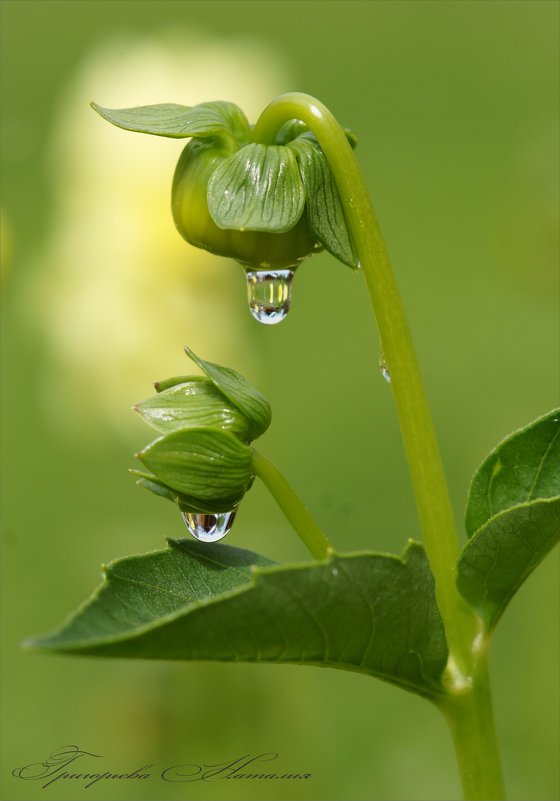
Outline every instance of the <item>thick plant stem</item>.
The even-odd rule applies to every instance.
[[[356,159],[343,130],[328,109],[314,98],[304,94],[294,93],[278,97],[263,111],[253,131],[254,140],[265,144],[274,142],[278,130],[290,119],[302,120],[315,135],[327,159],[337,186],[356,255],[364,274],[379,330],[384,360],[389,373],[426,548],[436,586],[436,595],[446,634],[450,655],[445,678],[449,694],[455,697],[465,692],[470,700],[450,707],[448,718],[459,717],[454,733],[456,745],[470,731],[471,741],[490,724],[493,732],[492,714],[487,690],[472,690],[478,679],[475,673],[477,659],[475,643],[483,636],[481,622],[459,593],[455,581],[455,573],[460,547],[438,444],[405,314],[386,249],[372,205]],[[484,755],[479,760],[480,770],[471,771],[469,753],[459,760],[466,798],[486,798]],[[497,776],[491,759],[487,768],[488,775]],[[498,792],[496,777],[494,798],[502,797],[503,789]],[[499,753],[494,749],[495,761]]]
[[[310,552],[317,559],[326,559],[331,548],[329,541],[308,512],[284,477],[271,461],[257,451],[253,449],[253,455],[252,464],[255,474],[263,481],[291,524]]]
[[[473,677],[472,686],[465,691],[455,694],[451,693],[441,705],[442,710],[446,716],[453,740],[462,779],[465,801],[500,801],[505,798],[502,772],[493,716],[486,657],[480,660]]]

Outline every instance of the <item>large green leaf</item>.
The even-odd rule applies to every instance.
[[[487,458],[476,473],[471,484],[466,514],[466,526],[469,536],[500,511],[537,499],[560,496],[560,409],[556,409],[506,438]]]
[[[271,145],[252,143],[220,162],[214,171],[208,183],[208,208],[214,221],[219,228],[241,231],[259,231],[275,233],[286,232],[295,226],[302,214],[305,202],[305,193],[294,154],[288,148]]]
[[[269,403],[259,391],[237,371],[202,359],[195,354],[191,349],[185,348],[186,353],[213,382],[219,391],[242,412],[249,422],[248,440],[252,441],[261,435],[269,427],[271,420],[271,409]]]
[[[251,464],[252,458],[252,449],[238,440],[236,436],[225,430],[200,429],[181,429],[162,436],[143,449],[137,456],[156,477],[167,486],[192,499],[192,507],[213,513],[229,511],[238,503],[245,493],[253,477]]]
[[[402,558],[372,553],[333,555],[326,561],[281,567],[258,555],[232,547],[179,540],[170,542],[170,550],[117,560],[106,569],[105,581],[94,595],[60,630],[29,642],[32,647],[75,654],[146,659],[287,662],[345,669],[376,676],[427,697],[442,692],[441,678],[447,659],[447,648],[434,594],[434,584],[423,547],[411,542]]]
[[[247,141],[250,135],[249,124],[242,110],[235,104],[225,101],[217,101],[204,103],[191,107],[168,103],[121,109],[112,109],[104,108],[92,102],[91,106],[104,119],[118,127],[131,131],[174,138],[203,137],[216,136],[236,139],[239,143]]]
[[[528,576],[558,541],[560,534],[560,410],[555,410],[508,437],[490,455],[474,476],[467,506],[466,525],[470,538],[458,561],[457,582],[460,592],[479,613],[489,628],[495,626],[510,599]]]
[[[530,574],[560,539],[560,498],[534,501],[515,507],[500,513],[489,520],[468,542],[458,562],[457,581],[459,590],[469,603],[475,607],[489,628],[494,627],[511,598]]]

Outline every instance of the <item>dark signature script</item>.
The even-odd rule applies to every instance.
[[[57,782],[71,780],[83,782],[86,789],[101,781],[142,780],[153,778],[174,783],[183,783],[199,781],[212,782],[226,779],[249,780],[267,780],[310,779],[313,774],[303,771],[286,771],[271,769],[271,763],[278,759],[279,754],[275,752],[247,755],[212,764],[206,763],[200,764],[186,763],[159,769],[152,762],[131,771],[103,770],[100,763],[94,764],[94,771],[90,767],[90,759],[98,760],[104,757],[84,750],[75,745],[67,745],[55,750],[43,761],[28,764],[12,771],[13,776],[22,780],[39,782],[44,789]]]

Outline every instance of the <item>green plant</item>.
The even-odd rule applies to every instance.
[[[102,587],[59,631],[33,641],[32,646],[67,653],[119,657],[297,662],[353,670],[384,679],[430,700],[443,712],[452,733],[466,799],[501,799],[504,791],[491,704],[487,657],[492,631],[513,594],[560,537],[560,410],[555,410],[508,437],[488,456],[473,478],[467,505],[467,544],[461,550],[436,439],[408,327],[385,247],[352,148],[354,140],[322,104],[306,95],[289,94],[272,101],[253,128],[233,103],[209,103],[191,108],[167,105],[121,110],[96,109],[105,119],[128,130],[191,139],[180,159],[173,186],[173,212],[178,229],[191,243],[238,260],[247,272],[251,310],[261,322],[279,322],[289,310],[289,284],[301,259],[323,247],[349,266],[363,270],[379,329],[383,372],[393,389],[425,543],[409,542],[401,557],[373,552],[336,553],[278,469],[250,445],[270,424],[270,409],[263,397],[236,372],[205,361],[189,352],[206,377],[181,376],[155,385],[159,393],[136,408],[161,436],[137,455],[149,472],[134,471],[141,485],[178,504],[190,532],[202,542],[171,540],[168,550],[120,560],[108,566]],[[209,544],[227,534],[239,503],[257,476],[264,482],[317,561],[283,566],[248,551]]]

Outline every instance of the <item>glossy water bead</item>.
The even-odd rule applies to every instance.
[[[233,524],[237,510],[216,514],[204,513],[197,513],[181,511],[181,515],[186,526],[191,535],[202,542],[217,542],[227,535]]]
[[[254,318],[261,323],[268,325],[276,324],[284,320],[289,311],[291,302],[291,286],[294,273],[294,269],[282,269],[266,271],[268,270],[248,271],[246,275],[247,281],[248,298],[250,310]]]

